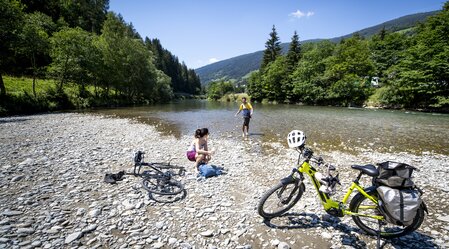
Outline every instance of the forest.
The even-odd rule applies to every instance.
[[[356,106],[367,106],[387,108],[402,108],[419,110],[449,112],[449,2],[445,2],[441,11],[430,17],[412,29],[395,32],[383,30],[373,36],[366,38],[357,33],[336,43],[329,40],[301,44],[297,32],[293,34],[287,53],[283,53],[275,26],[273,26],[265,45],[262,62],[259,69],[250,74],[246,81],[246,90],[252,101],[274,103],[299,103],[309,105]],[[209,98],[220,99],[220,93],[234,92],[228,81],[218,80],[210,84]]]
[[[189,68],[175,56],[165,49],[157,38],[150,39],[146,36],[144,40],[130,23],[126,23],[120,15],[109,11],[109,0],[86,1],[30,0],[0,0],[0,28],[2,32],[0,38],[0,115],[5,115],[99,106],[111,106],[164,102],[170,100],[178,93],[185,95],[199,94],[201,90],[201,83],[194,70]],[[29,79],[30,91],[8,91],[8,86],[15,87],[24,77]]]

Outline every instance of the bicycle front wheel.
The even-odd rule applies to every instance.
[[[422,207],[418,209],[417,214],[412,223],[408,226],[402,226],[389,223],[385,220],[378,220],[367,216],[372,215],[378,215],[376,216],[383,215],[378,205],[360,193],[357,193],[351,201],[350,206],[350,210],[355,213],[360,214],[352,217],[357,226],[365,232],[370,235],[375,236],[380,233],[380,236],[387,239],[394,238],[406,235],[414,231],[419,228],[423,221],[425,216],[424,211]],[[377,199],[378,199],[377,192],[371,192],[370,195]],[[381,225],[379,229],[379,221]]]
[[[183,184],[177,181],[170,179],[170,180],[154,178],[146,178],[142,180],[142,185],[144,189],[151,193],[159,195],[175,195],[179,194],[184,191],[184,187]]]
[[[280,183],[271,189],[263,195],[258,205],[258,214],[267,219],[277,217],[281,215],[290,209],[298,202],[302,195],[305,189],[303,183],[299,184],[296,182],[291,182],[286,184]]]

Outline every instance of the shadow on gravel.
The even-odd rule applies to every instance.
[[[362,240],[359,235],[367,236],[371,238],[375,241],[377,238],[373,236],[365,235],[358,227],[340,223],[340,219],[336,217],[331,217],[327,220],[323,220],[317,215],[313,213],[287,213],[276,218],[264,220],[264,223],[269,227],[277,229],[303,229],[320,227],[325,228],[331,227],[344,233],[345,234],[340,236],[342,244],[356,248],[368,248],[366,242]],[[399,249],[410,248],[438,248],[438,246],[432,242],[432,237],[414,231],[412,234],[399,238],[383,241],[381,242],[391,247]]]
[[[185,199],[186,195],[187,195],[187,191],[184,189],[180,194],[176,195],[159,195],[151,193],[149,193],[149,197],[150,199],[160,203],[172,203]]]
[[[30,120],[27,118],[15,118],[9,119],[9,118],[7,119],[0,119],[0,124],[7,123],[11,123],[22,122]]]
[[[413,233],[404,237],[392,239],[387,241],[385,241],[385,245],[388,245],[393,248],[400,249],[410,248],[413,249],[436,248],[441,248],[433,242],[433,238],[425,234],[424,234],[417,232],[413,232]]]

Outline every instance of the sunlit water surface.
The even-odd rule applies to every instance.
[[[304,131],[308,138],[308,143],[325,151],[337,150],[356,153],[362,151],[397,152],[406,152],[419,154],[425,152],[432,152],[447,155],[449,154],[449,114],[424,113],[405,111],[331,107],[287,105],[253,104],[254,114],[250,124],[250,136],[246,139],[255,142],[280,142],[286,146],[286,136],[290,130],[297,129]],[[164,134],[179,137],[183,135],[193,135],[196,128],[209,127],[211,138],[220,137],[243,139],[241,135],[242,118],[234,116],[240,103],[228,103],[193,100],[186,100],[168,104],[149,106],[96,110],[92,112],[103,114],[135,119],[141,122],[153,125]]]

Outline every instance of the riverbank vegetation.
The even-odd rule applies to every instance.
[[[434,16],[429,17],[425,22],[420,24],[412,31],[391,33],[384,30],[370,38],[364,38],[357,34],[336,44],[326,40],[315,43],[300,44],[298,33],[293,35],[287,55],[281,54],[281,46],[274,25],[266,46],[260,69],[252,73],[248,80],[248,93],[254,101],[259,101],[283,103],[302,103],[312,105],[362,106],[367,104],[384,107],[423,109],[430,110],[449,111],[449,35],[449,2],[446,2],[440,12]]]
[[[125,22],[121,16],[109,11],[109,0],[103,0],[82,2],[49,0],[44,3],[37,1],[0,0],[0,28],[2,32],[0,47],[0,115],[27,113],[42,111],[82,107],[138,104],[162,102],[172,99],[175,93],[197,94],[201,92],[200,80],[193,69],[189,69],[167,50],[163,47],[158,39],[141,38],[131,24]],[[24,81],[31,86],[19,91],[15,91]],[[24,76],[31,80],[23,80]]]

